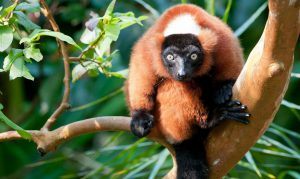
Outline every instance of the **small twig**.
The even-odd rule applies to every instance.
[[[80,62],[82,59],[79,57],[69,57],[69,62]]]
[[[63,41],[57,39],[58,41],[60,50],[63,57],[64,67],[65,76],[63,81],[65,87],[64,91],[63,98],[60,105],[59,106],[46,122],[42,128],[41,130],[46,131],[48,131],[62,113],[70,107],[69,103],[70,89],[70,68],[68,52],[66,47]],[[44,0],[39,0],[39,1],[41,5],[41,11],[48,20],[50,23],[54,31],[59,32],[60,32],[59,26],[57,24],[48,6]]]

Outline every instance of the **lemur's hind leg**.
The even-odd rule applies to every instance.
[[[204,144],[204,140],[206,137],[206,131],[205,134],[198,134],[189,139],[177,144],[174,144],[173,146],[175,150],[176,159],[177,167],[177,179],[204,179],[208,178],[208,168],[206,158],[206,154]]]

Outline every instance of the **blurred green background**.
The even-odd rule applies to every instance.
[[[120,178],[161,178],[172,166],[172,161],[166,150],[162,147],[146,139],[139,140],[130,134],[121,132],[102,132],[78,137],[60,146],[58,150],[43,157],[39,156],[34,143],[22,140],[0,143],[0,178]],[[52,38],[43,38],[39,46],[44,56],[44,60],[40,63],[31,63],[29,68],[35,78],[34,82],[22,78],[9,82],[8,74],[0,73],[0,101],[5,107],[4,112],[8,117],[25,129],[39,129],[59,104],[63,91],[62,81],[63,77],[63,65],[58,53],[56,41]],[[288,103],[284,103],[277,114],[274,122],[266,133],[250,151],[246,156],[225,178],[300,178],[300,119],[299,106],[295,106]],[[129,115],[125,104],[124,96],[120,90],[124,81],[117,78],[110,78],[100,75],[93,78],[87,77],[71,84],[71,106],[78,110],[68,111],[60,117],[55,127],[83,119],[97,116],[120,115]],[[143,27],[136,25],[122,31],[118,41],[112,47],[120,51],[113,61],[113,70],[127,69],[131,49],[134,43],[165,9],[181,2],[177,0],[117,0],[115,12],[125,12],[132,11],[137,15],[146,15],[150,18],[143,22]],[[268,14],[265,1],[259,0],[240,0],[233,1],[228,18],[228,23],[237,34],[244,49],[245,59],[257,42],[263,30]],[[84,28],[84,23],[88,20],[91,10],[102,16],[110,0],[55,0],[47,1],[63,33],[71,36],[78,42]],[[210,12],[214,11],[216,15],[222,18],[229,0],[215,1],[191,0],[189,2],[210,10]],[[285,99],[291,103],[300,104],[300,96],[299,92],[300,78],[292,77]],[[300,73],[299,43],[297,43],[293,73]],[[36,14],[33,20],[43,28],[50,28],[44,18]],[[1,66],[6,53],[0,53],[0,66]],[[9,130],[4,124],[0,123],[0,131]],[[83,106],[94,101],[97,101],[89,107]],[[5,6],[10,2],[3,0],[1,4]],[[108,95],[107,100],[100,100]],[[73,56],[79,55],[71,52]]]

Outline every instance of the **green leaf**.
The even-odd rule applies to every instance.
[[[83,110],[89,108],[93,106],[98,105],[119,94],[123,92],[123,88],[120,88],[103,97],[101,97],[101,98],[86,104],[72,108],[71,111],[71,112]]]
[[[127,79],[128,75],[128,69],[124,69],[126,70],[122,70],[115,72],[111,72],[109,73],[110,75],[118,78]]]
[[[23,12],[19,11],[14,11],[14,13],[16,16],[19,24],[23,26],[24,28],[25,26],[25,29],[29,31],[35,29],[40,29],[40,26],[37,25],[30,20]]]
[[[296,171],[285,171],[281,172],[278,176],[278,179],[282,179],[291,178],[288,176],[290,176],[295,179],[299,179],[300,177],[300,173]]]
[[[236,30],[235,30],[234,34],[238,37],[246,31],[255,21],[262,13],[267,7],[268,5],[268,3],[266,2],[262,4],[254,13],[255,14],[252,14],[250,18],[245,22]]]
[[[105,13],[104,17],[111,16],[115,6],[116,0],[112,0],[107,9]]]
[[[154,166],[149,177],[149,179],[153,179],[156,178],[157,175],[159,170],[160,170],[165,162],[165,161],[170,154],[168,150],[166,149],[164,149],[159,155],[157,162]]]
[[[16,59],[22,56],[22,50],[20,49],[11,49],[11,50],[8,55],[4,58],[3,67],[3,71],[9,71],[12,65]]]
[[[38,62],[42,60],[43,59],[43,55],[41,54],[40,49],[36,48],[33,47],[35,46],[30,46],[30,47],[23,50],[23,52],[26,58],[28,59],[32,58],[30,59],[33,59]]]
[[[77,65],[73,68],[72,73],[72,81],[73,83],[80,79],[83,76],[90,70],[93,70],[98,68],[98,64],[94,62],[88,61],[87,61]]]
[[[13,32],[12,28],[11,28],[8,26],[0,26],[0,52],[2,52],[8,48],[11,44],[13,40]]]
[[[104,29],[106,36],[110,38],[114,41],[116,41],[118,38],[120,33],[120,29],[121,30],[119,25],[115,24],[106,24],[104,27]]]
[[[41,36],[50,36],[58,38],[58,39],[66,42],[78,48],[79,49],[81,49],[71,37],[64,34],[60,32],[48,31],[49,30],[45,31],[44,31],[39,34]]]
[[[60,32],[56,32],[44,29],[37,29],[33,31],[32,34],[29,35],[29,37],[22,38],[20,41],[20,44],[25,42],[26,43],[31,43],[35,42],[39,40],[41,36],[49,36],[57,38],[62,41],[66,42],[76,47],[81,50],[81,49],[71,37],[64,34]]]
[[[110,48],[110,46],[113,41],[110,37],[105,36],[105,37],[98,42],[96,46],[95,50],[98,56],[102,57],[106,51],[108,51]]]
[[[0,111],[0,121],[4,122],[7,125],[18,132],[21,136],[25,139],[31,140],[32,138],[30,134],[19,126],[11,121],[10,119],[5,116],[1,110]],[[1,106],[3,107],[2,104]]]
[[[2,108],[4,108],[2,104],[0,102],[0,111],[4,109]]]
[[[16,6],[15,10],[20,11],[24,11],[32,13],[37,12],[41,9],[40,8],[38,1],[30,1],[30,3],[26,2],[22,2],[20,3]]]
[[[126,13],[114,13],[114,17],[115,16],[121,21],[118,23],[121,29],[127,28],[127,27],[137,23],[138,24],[142,26],[144,25],[140,22],[147,19],[149,17],[145,16],[141,16],[137,18],[135,16],[133,12],[128,12]]]
[[[97,39],[100,35],[101,34],[101,30],[98,28],[96,28],[92,31],[91,31],[87,28],[86,28],[83,33],[80,39],[81,42],[85,44],[90,44],[97,40]]]
[[[253,158],[250,152],[251,151],[247,152],[245,156],[247,160],[250,164],[252,167],[252,168],[261,179],[262,177],[262,176]]]
[[[230,11],[230,10],[232,6],[232,0],[228,0],[228,1],[225,12],[224,11],[223,19],[222,17],[223,22],[227,23]]]
[[[17,2],[15,2],[15,3],[8,7],[2,10],[0,14],[0,18],[2,18],[10,14],[15,8],[17,4]]]
[[[34,77],[30,74],[29,70],[25,65],[25,59],[22,55],[21,57],[19,57],[15,60],[14,61],[11,66],[9,76],[11,81],[12,80],[13,80],[19,77],[23,77],[25,78],[33,81],[34,79]]]
[[[211,15],[215,15],[215,0],[205,0],[205,7],[206,11],[210,13]]]
[[[151,165],[153,163],[158,159],[158,156],[156,155],[146,161],[145,162],[141,162],[139,166],[138,164],[138,167],[129,173],[124,177],[124,179],[135,178],[134,176],[143,170],[147,167]]]

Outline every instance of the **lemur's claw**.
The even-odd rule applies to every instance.
[[[136,136],[141,138],[147,136],[150,132],[151,128],[153,127],[154,119],[153,115],[145,111],[141,110],[137,111],[136,110],[133,114],[132,119],[130,126],[131,128],[131,132]]]
[[[247,112],[247,107],[240,102],[241,101],[234,100],[232,101],[230,101],[224,104],[224,107],[221,107],[220,109],[222,112],[221,116],[221,120],[224,119],[230,120],[234,120],[238,122],[240,122],[244,124],[249,124],[250,120],[249,122],[250,113]]]

